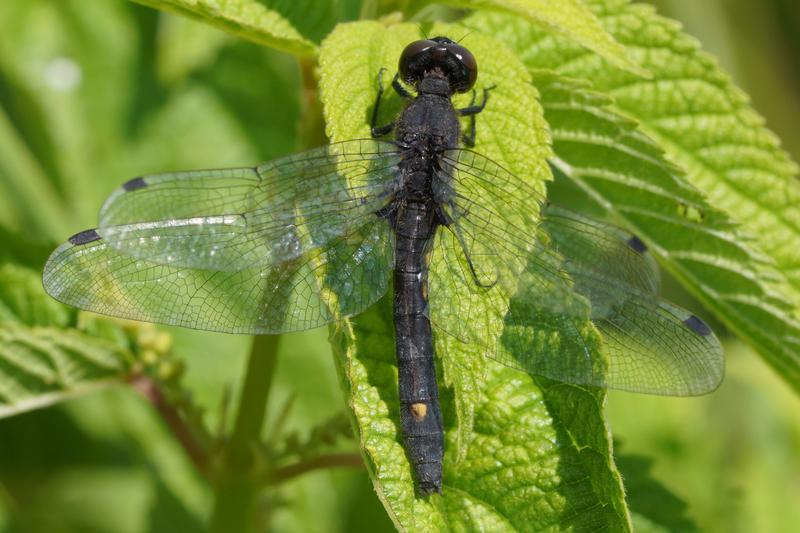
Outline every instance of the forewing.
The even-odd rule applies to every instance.
[[[389,201],[396,187],[397,150],[391,144],[368,141],[349,141],[280,159],[253,169],[202,171],[137,178],[112,195],[101,212],[101,227],[77,234],[53,253],[44,270],[44,286],[50,294],[65,303],[103,314],[201,329],[239,333],[274,333],[308,329],[363,310],[385,292],[393,263],[393,235],[386,221],[374,213]]]
[[[386,291],[393,262],[393,235],[386,221],[376,218],[348,234],[330,240],[324,248],[312,249],[290,261],[245,270],[227,271],[190,268],[149,261],[128,255],[111,246],[93,230],[77,235],[54,251],[45,268],[43,281],[46,291],[60,301],[79,308],[111,316],[227,333],[272,334],[313,328],[361,311],[379,299]]]
[[[712,390],[721,379],[722,357],[718,342],[700,320],[655,296],[658,284],[652,261],[637,250],[642,244],[617,228],[557,209],[540,227],[534,217],[543,200],[536,190],[486,158],[467,150],[454,150],[445,159],[445,176],[441,178],[440,201],[448,197],[446,212],[451,220],[451,232],[441,231],[437,249],[442,266],[431,270],[431,314],[437,327],[467,342],[484,343],[491,357],[527,372],[567,382],[662,394],[695,394]],[[453,303],[446,295],[455,289],[478,295],[491,305],[461,299]]]
[[[259,167],[185,172],[140,177],[131,180],[111,195],[101,211],[98,232],[106,244],[128,255],[154,263],[182,267],[213,270],[234,271],[272,267],[296,259],[310,250],[326,246],[331,240],[350,233],[372,218],[374,213],[386,204],[396,190],[398,157],[395,145],[369,140],[356,140],[331,145],[265,163]]]

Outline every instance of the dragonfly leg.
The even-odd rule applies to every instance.
[[[470,116],[470,121],[469,132],[463,136],[462,140],[465,145],[469,147],[473,147],[475,142],[476,130],[476,120],[475,116],[485,108],[488,98],[488,92],[496,87],[492,86],[483,89],[483,97],[482,101],[479,105],[475,105],[476,94],[474,90],[472,94],[472,99],[469,106],[458,110],[457,111],[460,116]]]
[[[484,289],[491,289],[496,285],[498,281],[496,278],[489,282],[484,282],[480,280],[471,258],[465,251],[465,257],[472,276],[473,280],[477,287]]]
[[[452,217],[448,214],[446,212],[440,205],[435,208],[435,213],[439,224],[443,226],[448,227],[453,223]]]
[[[394,229],[396,226],[396,214],[397,210],[395,206],[394,201],[381,208],[375,212],[375,215],[380,218],[385,219],[389,222],[390,227]]]
[[[402,97],[409,100],[413,99],[413,95],[409,91],[405,89],[400,82],[399,76],[399,72],[395,74],[392,82],[392,86],[396,93]]]
[[[386,69],[382,67],[379,71],[377,79],[378,91],[371,118],[371,133],[374,138],[380,137],[392,131],[394,127],[394,121],[388,124],[378,127],[377,122],[381,100],[384,92],[384,88],[382,82],[383,73]]]
[[[464,237],[458,225],[456,224],[452,224],[452,219],[450,219],[450,224],[445,224],[448,228],[452,230],[463,251],[466,261],[474,282],[476,286],[482,289],[491,289],[497,284],[498,280],[497,278],[488,282],[482,281],[469,254],[469,249],[466,244]]]

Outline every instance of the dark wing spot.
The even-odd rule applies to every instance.
[[[709,326],[697,316],[692,315],[682,322],[690,329],[697,334],[705,337],[711,334],[711,330]]]
[[[78,233],[70,237],[68,240],[71,244],[78,246],[93,242],[101,238],[95,229],[89,229]]]
[[[637,237],[638,236],[633,235],[628,239],[627,243],[630,248],[636,252],[640,254],[644,254],[648,250],[646,244]]]
[[[143,177],[137,177],[128,181],[123,184],[123,189],[127,191],[132,191],[146,187],[147,183]]]

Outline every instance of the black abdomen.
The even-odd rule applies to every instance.
[[[399,383],[400,416],[405,447],[421,494],[441,492],[443,448],[442,420],[439,406],[431,325],[427,312],[428,290],[428,272],[427,259],[430,243],[434,236],[436,225],[434,213],[430,204],[412,202],[400,208],[395,219],[396,241],[396,263],[394,273],[394,316]]]

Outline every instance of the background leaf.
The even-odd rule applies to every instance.
[[[603,393],[557,383],[536,382],[526,375],[498,365],[492,365],[482,384],[475,407],[475,430],[461,462],[456,455],[456,434],[451,397],[444,391],[446,446],[443,496],[426,500],[413,498],[413,479],[400,444],[397,423],[397,377],[391,341],[392,323],[384,316],[372,312],[362,318],[355,339],[346,332],[340,332],[334,337],[349,354],[343,367],[343,381],[348,387],[350,403],[381,498],[398,528],[426,531],[444,527],[470,529],[480,528],[495,531],[533,531],[556,528],[628,530],[629,526],[617,475],[609,462],[610,452],[603,419]],[[390,303],[387,299],[382,307],[386,313]]]
[[[660,148],[634,130],[633,124],[606,108],[616,101],[595,92],[580,91],[574,86],[553,84],[547,73],[541,73],[533,82],[542,88],[547,119],[553,131],[556,155],[553,166],[578,184],[579,188],[595,202],[627,225],[650,245],[668,268],[730,328],[753,345],[765,359],[793,386],[800,390],[800,330],[791,301],[787,301],[785,289],[788,285],[782,273],[749,234],[735,227],[736,221],[709,205],[701,194],[677,177],[679,172],[662,159]],[[528,65],[552,66],[547,59],[551,52],[548,38],[515,40],[507,18],[475,15],[468,25],[488,31],[511,31],[505,41],[523,52]],[[582,74],[594,82],[593,70]]]
[[[768,259],[751,249],[751,241],[737,229],[726,215],[709,207],[701,195],[683,182],[678,171],[661,160],[659,150],[619,117],[604,109],[603,97],[571,89],[567,92],[543,80],[543,96],[547,117],[553,129],[557,159],[555,165],[599,204],[608,206],[631,226],[640,237],[652,243],[657,254],[664,259],[666,266],[682,280],[735,331],[754,344],[791,385],[800,387],[797,338],[800,330],[776,280],[782,279]],[[690,212],[695,212],[701,219],[692,220]]]
[[[521,17],[534,24],[547,27],[548,32],[554,32],[573,42],[578,44],[606,59],[612,64],[637,76],[649,76],[649,72],[632,58],[631,53],[614,38],[600,23],[595,15],[579,0],[562,0],[555,2],[544,0],[468,0],[464,2],[443,2],[461,8],[472,8],[478,10],[489,10],[504,11]]]
[[[678,24],[655,14],[651,7],[622,0],[592,0],[587,2],[607,30],[631,50],[632,55],[655,76],[649,80],[638,79],[616,68],[599,56],[590,54],[558,37],[524,30],[519,22],[508,18],[498,19],[481,29],[507,36],[530,67],[552,69],[566,76],[591,80],[593,88],[612,96],[617,109],[640,122],[643,130],[654,138],[666,151],[669,157],[685,169],[689,180],[709,196],[712,205],[736,215],[748,234],[758,237],[759,247],[772,257],[778,267],[791,282],[786,288],[794,305],[800,304],[800,276],[800,184],[795,178],[797,167],[780,147],[778,140],[764,125],[763,119],[750,107],[748,99],[719,68],[715,60],[700,49],[697,40],[682,33]]]
[[[616,461],[625,482],[628,503],[631,509],[632,521],[637,532],[654,533],[676,531],[687,533],[698,531],[696,525],[687,517],[688,505],[653,478],[651,470],[653,461],[643,456],[620,453],[617,447]]]
[[[135,0],[143,5],[198,19],[243,38],[265,46],[302,56],[316,54],[316,46],[299,32],[296,27],[279,12],[256,0]],[[306,12],[314,13],[313,5],[305,5]],[[327,1],[322,5],[329,5]]]
[[[117,383],[125,379],[132,367],[133,357],[129,351],[108,339],[93,336],[69,327],[74,312],[52,301],[41,288],[40,277],[36,272],[9,264],[0,266],[0,418],[9,416],[94,390],[112,383]]]

